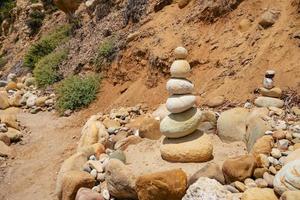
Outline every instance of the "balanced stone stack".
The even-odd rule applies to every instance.
[[[193,83],[186,79],[190,72],[190,65],[185,59],[188,53],[186,49],[182,47],[175,48],[175,55],[176,59],[171,66],[171,78],[167,83],[167,89],[170,95],[166,103],[166,107],[171,114],[167,116],[161,121],[160,128],[161,133],[166,136],[163,141],[160,147],[161,156],[165,160],[173,162],[206,162],[212,158],[213,150],[212,142],[210,136],[199,131],[196,131],[201,121],[202,112],[194,107],[196,101],[196,97],[192,93],[194,89]]]
[[[263,87],[260,88],[259,91],[262,96],[257,98],[255,101],[255,104],[260,107],[283,107],[284,103],[280,98],[282,94],[282,90],[278,87],[275,87],[274,85],[274,81],[275,71],[273,70],[267,70],[263,81]]]
[[[194,107],[196,101],[196,97],[192,93],[194,89],[194,86],[192,82],[186,79],[190,72],[190,67],[189,63],[185,60],[188,54],[187,50],[183,47],[179,47],[175,49],[175,57],[176,59],[171,66],[170,72],[172,77],[167,83],[166,87],[168,91],[171,96],[167,99],[166,105],[167,109],[172,113],[163,119],[160,125],[160,129],[162,134],[169,138],[178,138],[186,136],[192,133],[196,130],[199,123],[201,117],[201,113],[198,109]]]

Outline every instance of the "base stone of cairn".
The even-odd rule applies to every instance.
[[[263,87],[260,88],[259,91],[262,96],[257,98],[254,102],[256,106],[261,107],[283,107],[284,103],[280,98],[282,94],[282,90],[280,88],[276,87],[274,87],[274,81],[273,79],[275,75],[275,71],[271,70],[267,70],[269,71],[266,71],[265,76],[263,82]]]
[[[192,94],[194,87],[193,83],[186,79],[190,72],[190,64],[185,60],[188,54],[187,50],[182,47],[177,47],[174,52],[176,59],[171,66],[170,70],[171,74],[171,78],[167,83],[166,87],[170,95],[166,102],[166,106],[170,114],[161,121],[160,128],[161,133],[166,137],[162,142],[160,150],[163,159],[173,162],[204,162],[209,160],[212,158],[213,148],[211,140],[209,136],[196,131],[201,121],[202,115],[201,111],[194,107],[197,98]]]

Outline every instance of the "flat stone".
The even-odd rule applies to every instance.
[[[201,119],[201,113],[198,109],[194,108],[192,108],[180,114],[171,114],[164,118],[161,122],[160,126],[160,130],[162,134],[169,138],[176,138],[183,137],[192,133],[196,130],[198,126]]]
[[[189,75],[191,68],[190,70],[190,66],[189,63],[185,60],[175,60],[171,66],[170,71],[171,72],[171,76],[175,78],[185,78]]]
[[[171,95],[178,94],[188,94],[192,93],[194,88],[194,84],[188,80],[186,79],[172,78],[167,82],[166,87],[168,91]]]
[[[161,155],[163,159],[168,161],[175,162],[204,162],[208,161],[212,159],[213,147],[212,142],[209,135],[203,134],[197,132],[188,136],[177,139],[168,139],[166,138],[164,139],[160,149]]]
[[[277,107],[279,108],[283,107],[284,103],[282,100],[276,98],[268,97],[258,97],[254,102],[256,106],[261,107]]]
[[[196,97],[193,95],[172,95],[167,99],[166,106],[168,110],[172,113],[180,113],[185,111],[193,107],[196,102]]]
[[[224,96],[218,96],[208,99],[207,104],[208,106],[212,108],[220,106],[225,102],[225,100]]]
[[[262,87],[262,88],[259,89],[259,93],[260,92],[262,96],[269,97],[280,98],[282,94],[282,90],[280,88],[276,87],[275,87],[271,89],[267,89]]]

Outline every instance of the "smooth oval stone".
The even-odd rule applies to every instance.
[[[183,47],[177,47],[174,51],[175,58],[178,59],[185,59],[188,55],[188,51]]]
[[[172,95],[167,99],[166,106],[169,112],[170,111],[172,113],[180,113],[185,111],[191,108],[192,108],[196,101],[196,97],[193,95]]]
[[[164,118],[161,123],[160,126],[160,130],[162,134],[169,138],[178,138],[186,136],[194,132],[197,128],[201,119],[201,117],[202,113],[196,108],[192,108],[180,114],[171,114]]]
[[[172,77],[177,78],[186,78],[188,75],[190,71],[190,67],[189,63],[185,60],[175,60],[172,64],[170,69],[171,75]]]
[[[185,79],[172,78],[167,82],[166,87],[168,91],[171,95],[176,94],[188,94],[193,92],[194,87],[193,83]]]
[[[264,78],[263,82],[263,86],[267,89],[272,89],[274,86],[273,80],[270,78]]]
[[[279,108],[283,107],[284,103],[281,99],[274,98],[270,97],[265,97],[261,96],[263,97],[258,97],[254,102],[256,106],[261,107],[275,107]]]

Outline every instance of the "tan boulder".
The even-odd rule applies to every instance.
[[[171,139],[165,138],[163,141],[163,143],[160,148],[161,155],[164,160],[175,162],[205,162],[211,160],[213,157],[213,147],[212,142],[210,136],[206,134],[202,135],[201,133],[197,132],[182,138],[175,139]]]
[[[75,200],[104,200],[104,199],[100,193],[99,195],[99,193],[88,188],[80,188],[77,193],[76,196]]]
[[[128,126],[129,128],[139,130],[139,135],[141,138],[145,138],[155,140],[159,139],[162,135],[160,131],[160,125],[159,121],[149,116],[143,116],[136,118],[134,121],[127,124],[127,128]]]
[[[207,164],[195,173],[189,178],[188,185],[192,185],[194,183],[201,177],[207,177],[211,179],[215,179],[216,180],[222,184],[225,184],[225,181],[223,173],[220,167],[215,163],[209,163]]]
[[[49,97],[42,96],[44,97],[39,97],[37,98],[35,103],[36,105],[37,106],[41,106],[39,107],[44,106],[45,106],[45,103],[48,98]]]
[[[21,103],[22,97],[24,93],[23,91],[17,91],[12,98],[9,99],[9,102],[11,106],[13,106],[17,107],[21,106]]]
[[[130,145],[134,145],[139,143],[143,141],[143,139],[138,136],[133,135],[116,142],[116,145],[115,143],[114,147],[116,150],[121,150],[123,151],[127,149]]]
[[[7,90],[5,91],[13,90],[17,90],[18,88],[17,89],[17,84],[15,82],[11,81],[9,82],[8,82],[5,89]]]
[[[266,135],[258,139],[254,145],[251,151],[251,152],[254,156],[257,162],[258,166],[262,167],[262,163],[258,162],[260,161],[260,157],[259,154],[261,154],[270,155],[270,154],[272,150],[273,144],[274,146],[274,141],[272,136],[270,136]]]
[[[70,171],[64,174],[62,181],[62,195],[60,199],[63,200],[74,200],[76,196],[78,190],[83,187],[92,188],[95,184],[95,179],[93,176],[86,172],[82,171],[77,171],[73,170],[75,171]]]
[[[9,137],[11,142],[16,142],[20,141],[23,136],[23,135],[20,131],[13,128],[8,127],[8,130],[5,134]]]
[[[226,182],[230,183],[235,181],[239,181],[243,182],[246,178],[248,178],[252,176],[255,168],[256,167],[256,163],[255,158],[251,155],[242,155],[244,156],[240,156],[233,158],[227,159],[223,164],[222,170],[225,178]]]
[[[280,200],[299,200],[300,198],[300,190],[296,191],[288,191],[284,192],[280,198]]]
[[[82,148],[86,146],[92,145],[96,143],[100,143],[104,145],[106,145],[109,137],[108,131],[107,133],[105,126],[99,121],[98,121],[100,116],[96,115],[94,115],[87,121],[83,128],[81,132],[81,138],[80,138],[77,150],[79,151]]]
[[[124,163],[117,159],[111,159],[108,163],[106,167],[106,171],[105,178],[107,184],[107,188],[110,194],[117,198],[124,199],[128,198],[129,199],[137,199],[137,195],[135,189],[135,184],[136,178],[132,171],[127,167]]]
[[[107,128],[120,128],[120,126],[121,126],[119,121],[114,120],[106,118],[103,122],[103,125]]]
[[[20,130],[19,124],[17,120],[17,116],[14,114],[4,114],[0,116],[1,119],[1,123],[5,123],[7,126],[15,129]]]
[[[9,105],[8,93],[5,91],[0,91],[0,109],[4,109],[8,108],[10,104]]]
[[[166,171],[145,175],[139,177],[136,182],[136,190],[138,195],[138,199],[141,200],[181,200],[184,195],[187,188],[187,177],[184,171],[180,169],[176,169],[174,170]]]
[[[284,161],[285,165],[286,164],[292,161],[296,160],[300,160],[300,149],[296,149],[288,155]]]
[[[278,200],[278,199],[275,194],[273,190],[268,188],[248,188],[243,194],[241,198],[241,200]]]

